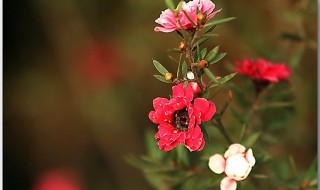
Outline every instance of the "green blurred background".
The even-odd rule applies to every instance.
[[[144,134],[146,130],[156,126],[148,120],[148,114],[152,107],[152,100],[158,96],[167,97],[171,87],[156,80],[152,75],[156,73],[152,63],[152,58],[157,60],[174,72],[175,66],[168,57],[166,49],[178,46],[180,40],[174,33],[166,34],[154,32],[155,20],[166,7],[162,0],[89,0],[50,1],[46,0],[5,0],[3,5],[4,13],[3,45],[4,49],[3,69],[4,73],[4,114],[3,129],[4,189],[8,190],[33,189],[46,173],[52,171],[68,171],[84,189],[96,190],[109,189],[152,189],[144,179],[142,173],[125,162],[124,157],[129,154],[144,154]],[[222,64],[246,58],[256,58],[264,56],[277,61],[288,61],[298,52],[302,55],[301,63],[294,68],[290,83],[294,91],[296,111],[292,128],[289,133],[283,135],[293,146],[275,150],[279,155],[289,149],[295,157],[299,168],[304,169],[308,167],[316,153],[317,141],[317,27],[317,0],[270,0],[266,1],[246,0],[229,1],[215,0],[216,7],[224,10],[215,17],[219,18],[237,16],[235,21],[219,26],[215,30],[218,35],[207,44],[210,48],[220,44],[220,50],[229,53],[215,69],[215,73],[225,74],[230,73]]]

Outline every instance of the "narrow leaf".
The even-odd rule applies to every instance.
[[[183,62],[182,67],[182,76],[185,77],[186,77],[187,71],[187,66],[186,62]]]
[[[181,53],[181,51],[177,48],[173,48],[171,49],[166,50],[169,52],[177,53]]]
[[[155,78],[162,82],[168,83],[172,83],[172,81],[169,81],[165,80],[164,76],[158,75],[154,75]]]
[[[253,134],[243,142],[243,145],[246,147],[252,147],[256,142],[260,136],[261,132],[258,132]]]
[[[205,59],[204,58],[207,52],[207,48],[205,48],[201,50],[200,55],[200,59],[199,60]]]
[[[221,53],[217,55],[211,60],[208,60],[209,64],[211,65],[219,61],[224,57],[225,57],[226,53]]]
[[[153,59],[153,63],[157,70],[163,75],[166,75],[164,74],[169,73],[166,68],[161,65],[158,61],[154,60]]]
[[[212,119],[216,119],[221,118],[221,115],[219,113],[215,113],[215,114],[212,118]]]
[[[225,83],[234,77],[237,73],[234,73],[230,74],[224,77],[219,80],[217,80],[217,82],[209,87],[207,88],[209,89],[213,87],[221,85]]]
[[[210,79],[216,83],[218,83],[218,81],[215,76],[208,68],[204,68],[204,71],[205,73],[209,78]]]
[[[182,145],[178,145],[177,148],[178,160],[177,160],[179,165],[188,166],[189,166],[190,162],[189,161],[188,151],[186,147]]]
[[[210,136],[209,135],[203,124],[200,124],[201,131],[203,132],[203,135],[206,142],[211,142]]]
[[[212,59],[213,60],[217,53],[219,49],[219,46],[217,46],[214,48],[207,54],[206,59],[209,63]]]
[[[188,85],[188,81],[185,81],[183,85],[183,88],[186,88]]]
[[[175,6],[172,0],[165,0],[165,2],[167,6],[170,10],[174,10],[175,8]]]
[[[247,128],[247,124],[245,122],[242,126],[239,139],[239,142],[241,142],[245,134],[246,128]]]
[[[237,19],[234,17],[231,17],[227,18],[215,20],[210,21],[205,24],[205,27],[212,26],[220,24],[231,21],[232,20]]]
[[[180,1],[176,9],[177,12],[179,13],[181,11],[182,7],[184,1]]]

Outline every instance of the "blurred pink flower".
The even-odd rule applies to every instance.
[[[185,89],[182,83],[172,87],[172,98],[169,100],[165,98],[156,98],[153,102],[153,106],[155,110],[150,112],[149,115],[150,120],[156,124],[159,124],[158,128],[158,132],[155,134],[155,138],[159,139],[158,144],[159,148],[164,151],[169,151],[175,147],[179,144],[186,146],[190,151],[198,151],[202,150],[205,144],[205,141],[203,137],[203,134],[199,126],[202,121],[208,121],[212,118],[216,111],[215,105],[211,102],[203,98],[198,98],[194,99],[194,94],[192,89],[189,84]]]
[[[265,82],[276,83],[280,81],[281,80],[287,80],[290,75],[291,72],[289,67],[282,63],[273,63],[267,60],[263,59],[259,59],[256,61],[254,61],[247,59],[241,62],[236,62],[236,71],[251,78],[252,80],[260,82]]]
[[[41,175],[39,179],[37,180],[33,190],[83,190],[84,188],[80,182],[74,174],[70,171],[62,169],[57,169],[45,173]]]
[[[236,181],[244,180],[249,174],[252,168],[255,164],[255,159],[253,155],[252,149],[249,149],[246,153],[244,145],[239,144],[231,144],[223,156],[219,154],[216,154],[210,157],[209,162],[209,168],[214,172],[218,174],[225,173],[227,177],[222,180],[220,186],[221,190],[235,190],[237,186]]]
[[[215,5],[211,0],[192,0],[194,1],[190,1],[187,3],[183,2],[182,6],[182,10],[179,12],[177,16],[181,23],[181,26],[179,23],[176,19],[175,15],[172,10],[168,9],[162,12],[159,18],[154,21],[162,26],[160,26],[154,27],[154,31],[159,32],[171,32],[177,30],[181,30],[182,28],[187,29],[191,29],[197,27],[193,24],[197,24],[197,11],[198,9],[200,13],[204,13],[207,15],[206,20],[207,21],[217,14],[217,13],[221,11],[221,9],[218,10],[213,12]],[[188,18],[186,14],[189,16],[190,20]],[[193,21],[191,22],[189,21],[191,20]]]

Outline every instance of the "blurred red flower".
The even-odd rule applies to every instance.
[[[86,81],[92,84],[104,84],[117,81],[119,80],[119,53],[117,49],[115,44],[105,42],[101,41],[94,41],[85,45],[81,50],[77,57],[79,57],[80,71]]]
[[[265,82],[276,83],[282,80],[287,80],[291,73],[290,68],[283,63],[273,63],[267,60],[263,59],[259,59],[256,61],[254,61],[247,59],[241,62],[236,62],[236,71],[251,78],[253,80],[259,82]]]
[[[80,182],[77,178],[71,171],[61,169],[57,169],[45,173],[38,178],[40,179],[37,180],[33,190],[84,190],[84,189]]]
[[[172,98],[169,100],[165,98],[156,98],[153,102],[153,106],[155,110],[150,112],[149,115],[150,120],[156,124],[159,124],[158,129],[159,129],[155,136],[159,140],[157,144],[161,150],[165,151],[169,151],[175,147],[179,144],[186,146],[190,151],[198,151],[202,150],[205,144],[205,141],[203,137],[203,134],[199,126],[202,121],[209,121],[213,116],[216,112],[216,108],[213,103],[203,98],[198,98],[194,99],[194,93],[191,86],[189,84],[185,89],[182,83],[172,87]]]

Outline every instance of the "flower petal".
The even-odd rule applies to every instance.
[[[225,152],[224,157],[227,158],[233,155],[245,152],[245,147],[243,145],[235,143],[235,144],[230,145],[227,151]]]
[[[250,165],[250,166],[254,166],[256,161],[253,155],[253,153],[252,149],[249,149],[246,154],[246,158]]]
[[[225,160],[222,155],[218,154],[216,154],[214,155],[209,158],[209,167],[214,173],[221,174],[223,171],[224,173],[225,167]]]
[[[192,134],[189,139],[188,137],[185,142],[185,146],[191,151],[199,151],[202,149],[199,149],[205,145],[202,144],[206,142],[204,142],[203,134],[199,126],[197,124],[194,129],[188,129],[190,130],[187,132],[192,132]]]
[[[216,112],[216,108],[214,104],[212,102],[205,100],[207,99],[201,98],[196,98],[194,101],[194,109],[201,113],[200,115],[201,121],[209,121],[213,116]]]
[[[228,177],[226,177],[221,181],[220,186],[221,190],[236,190],[237,186],[237,185],[236,181]]]
[[[183,83],[179,83],[179,84],[172,87],[172,96],[173,98],[180,97],[184,97],[186,99],[187,103],[190,103],[193,99],[193,95],[194,97],[193,91],[190,85],[189,85],[185,88],[183,87]]]

